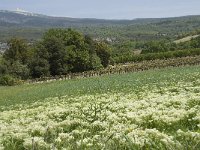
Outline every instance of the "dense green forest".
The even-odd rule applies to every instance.
[[[6,84],[15,82],[15,79],[23,79],[44,77],[47,76],[64,75],[70,72],[80,72],[90,70],[97,70],[104,67],[107,67],[110,61],[111,50],[107,44],[103,42],[96,42],[91,38],[71,29],[49,29],[43,36],[41,40],[31,45],[26,41],[22,39],[17,38],[13,38],[8,41],[8,49],[3,53],[3,57],[1,61],[0,68],[0,72],[1,76],[0,83]]]

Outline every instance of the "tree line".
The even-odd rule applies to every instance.
[[[109,63],[111,55],[111,49],[106,43],[94,41],[92,38],[86,35],[86,36],[74,30],[70,29],[49,29],[43,36],[41,40],[33,44],[28,43],[26,40],[18,38],[13,38],[8,41],[8,49],[4,52],[3,57],[0,64],[0,74],[1,76],[0,80],[0,84],[9,85],[15,84],[16,81],[21,80],[25,80],[29,78],[38,78],[47,76],[51,76],[64,75],[70,72],[81,72],[91,70],[97,70],[104,67],[107,67]]]
[[[177,43],[165,40],[145,42],[146,43],[128,40],[122,43],[118,43],[113,45],[106,42],[101,41],[97,41],[93,39],[88,35],[84,35],[72,29],[50,29],[43,35],[42,39],[36,42],[32,43],[28,43],[26,40],[18,38],[13,38],[8,41],[8,49],[4,52],[2,58],[0,55],[0,84],[7,85],[12,85],[17,83],[22,80],[39,78],[44,77],[58,76],[65,75],[71,73],[76,73],[93,70],[98,70],[102,68],[106,68],[109,64],[113,64],[131,62],[138,62],[147,60],[164,59],[192,56],[200,55],[200,36],[189,41],[180,43]],[[134,51],[137,50],[141,50],[141,54],[135,54]]]
[[[116,63],[136,62],[141,61],[148,60],[163,59],[174,58],[190,56],[200,55],[200,36],[197,37],[185,42],[181,42],[177,43],[172,41],[166,40],[154,41],[144,42],[146,43],[138,42],[130,42],[130,41],[120,45],[116,47],[118,48],[113,47],[112,60]],[[138,55],[135,55],[134,50],[139,50],[142,52]]]
[[[143,54],[148,53],[157,53],[169,51],[182,50],[189,49],[200,48],[200,36],[197,37],[185,42],[178,42],[180,43],[165,41],[167,40],[157,41],[153,41],[147,42],[139,47],[143,49]]]

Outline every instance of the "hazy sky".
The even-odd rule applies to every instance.
[[[123,19],[146,18],[151,18],[180,16],[189,15],[195,15],[200,14],[200,0],[0,0],[0,10],[14,10],[17,8],[23,9],[32,12],[55,16],[77,17],[80,18],[94,18],[115,19]]]

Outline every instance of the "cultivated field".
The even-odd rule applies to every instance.
[[[170,68],[118,75],[108,75],[83,79],[78,79],[39,84],[29,84],[13,87],[0,87],[0,149],[11,150],[47,150],[51,149],[56,150],[81,149],[92,149],[96,150],[101,149],[111,149],[115,150],[119,149],[146,150],[199,150],[200,142],[200,66]]]

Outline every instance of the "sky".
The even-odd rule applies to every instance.
[[[48,15],[53,16],[71,17],[78,18],[89,18],[110,19],[124,19],[147,18],[155,18],[172,17],[190,15],[200,15],[200,0],[0,0],[0,10],[15,10],[18,8],[31,12]]]

